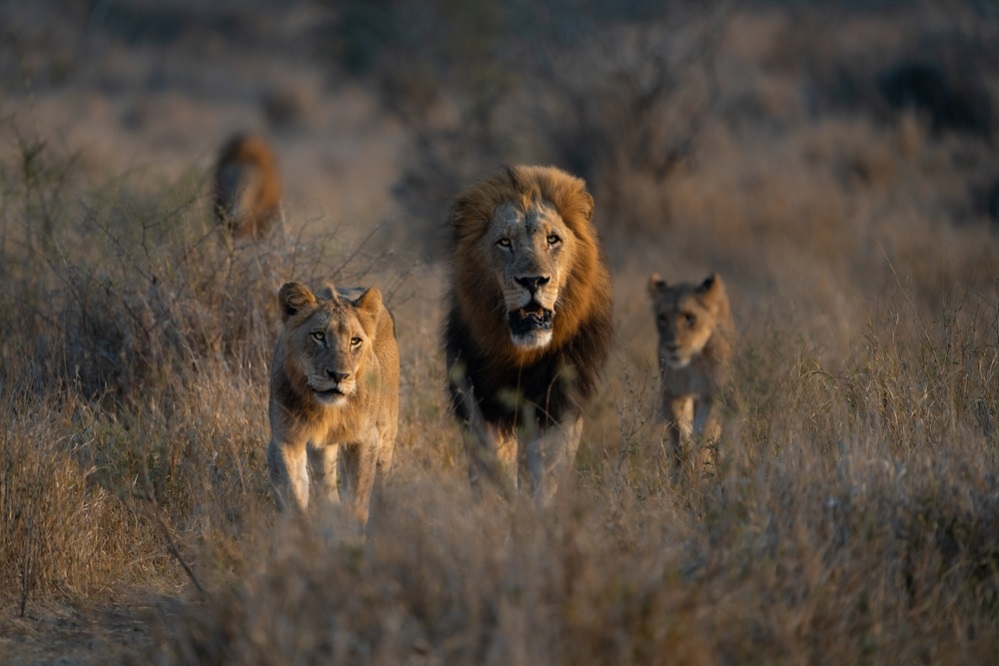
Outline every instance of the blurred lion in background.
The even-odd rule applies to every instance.
[[[730,371],[734,326],[725,287],[720,276],[716,272],[699,284],[682,283],[670,285],[656,272],[649,277],[648,287],[659,335],[658,354],[660,377],[659,413],[666,420],[674,468],[680,468],[689,453],[696,453],[696,461],[706,467],[714,464],[711,447],[720,435],[720,427],[711,412],[720,387]],[[697,451],[685,452],[680,438],[692,438]]]
[[[281,184],[275,154],[266,139],[256,134],[237,134],[222,146],[215,166],[213,180],[214,213],[217,219],[233,238],[259,239],[267,235],[280,215]]]
[[[515,487],[528,487],[535,500],[543,503],[554,496],[559,482],[568,476],[580,441],[585,406],[594,393],[608,355],[613,330],[611,282],[591,219],[594,203],[582,180],[553,167],[516,166],[503,169],[459,192],[450,210],[450,287],[443,336],[453,413],[467,426],[464,435],[470,481],[478,491],[480,475],[494,482],[504,497]]]

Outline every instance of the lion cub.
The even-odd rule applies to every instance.
[[[721,278],[716,272],[697,285],[685,283],[670,286],[657,272],[650,276],[648,286],[659,335],[658,353],[661,385],[660,414],[667,421],[674,466],[679,467],[684,458],[680,435],[693,436],[695,445],[704,446],[708,440],[715,440],[721,430],[711,416],[711,409],[720,384],[728,374],[732,353],[731,347],[734,330],[728,298]],[[702,457],[710,459],[710,452],[705,448]]]
[[[385,474],[391,465],[397,431],[400,363],[392,316],[383,304],[379,289],[337,289],[329,284],[316,294],[297,282],[282,285],[278,297],[283,324],[275,350],[271,371],[269,413],[272,434],[267,455],[270,481],[279,509],[290,504],[303,513],[307,510],[311,482],[316,495],[336,504],[344,498],[360,525],[367,522],[370,498],[377,473]]]
[[[276,158],[270,145],[263,137],[251,134],[239,134],[231,138],[220,150],[213,177],[214,212],[217,219],[234,238],[261,238],[267,234],[278,217],[281,194],[281,187]]]

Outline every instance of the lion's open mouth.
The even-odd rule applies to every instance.
[[[314,394],[321,400],[325,402],[334,402],[346,397],[346,393],[343,392],[341,388],[337,387],[323,390],[314,389]]]
[[[532,303],[509,313],[509,325],[511,332],[514,336],[522,336],[538,331],[547,331],[551,329],[554,312],[536,303]]]

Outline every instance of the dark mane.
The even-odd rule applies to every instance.
[[[462,321],[456,306],[452,305],[444,326],[444,343],[450,377],[449,386],[452,410],[462,421],[469,418],[461,394],[463,379],[470,386],[485,421],[512,429],[522,426],[543,428],[563,419],[565,415],[580,412],[592,397],[601,371],[606,361],[613,331],[610,309],[598,311],[580,325],[575,334],[560,348],[552,349],[533,362],[520,366],[507,364],[488,357],[475,342],[467,325]]]

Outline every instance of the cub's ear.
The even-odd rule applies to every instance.
[[[660,276],[656,271],[649,276],[648,283],[648,289],[650,296],[655,296],[660,291],[667,288],[667,284],[664,278]]]
[[[697,293],[712,300],[725,292],[725,287],[719,274],[715,272],[708,276],[697,289]]]
[[[278,299],[283,322],[316,303],[316,298],[306,286],[296,282],[284,284],[279,290]]]

